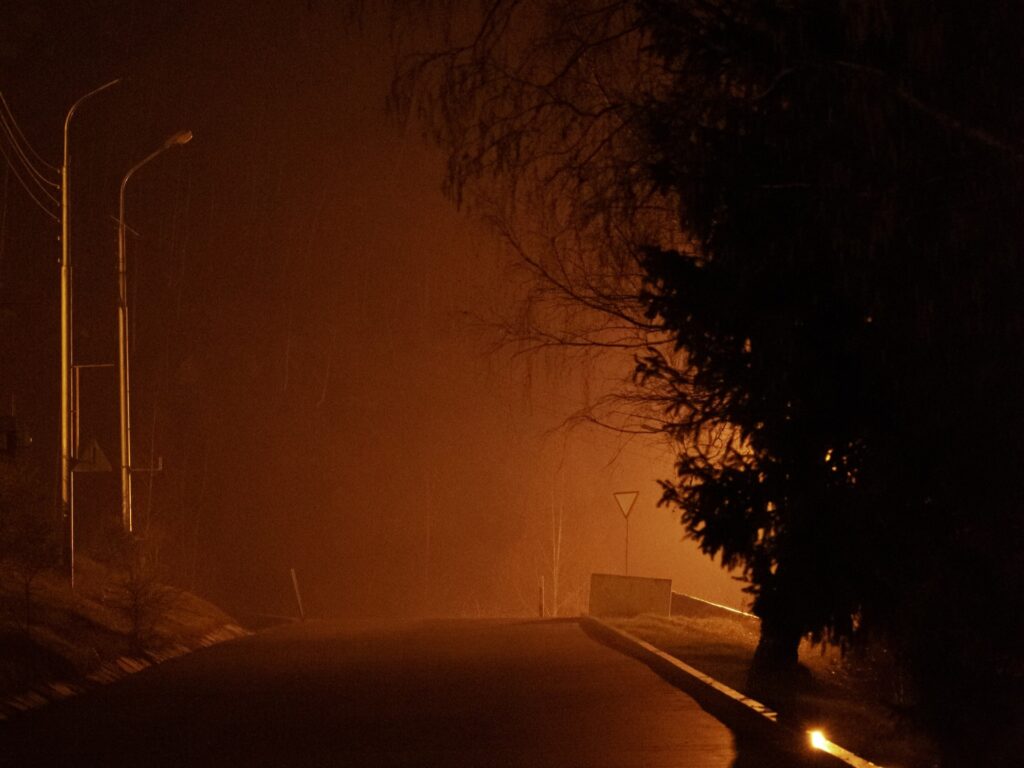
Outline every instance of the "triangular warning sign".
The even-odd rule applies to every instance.
[[[103,452],[95,438],[92,438],[84,447],[80,449],[73,467],[73,472],[108,472],[112,470],[111,464]]]
[[[613,495],[624,517],[628,517],[635,502],[638,496],[638,492],[634,491],[628,492],[615,492]]]

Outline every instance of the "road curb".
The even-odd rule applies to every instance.
[[[780,720],[779,714],[762,703],[748,697],[636,636],[605,623],[593,617],[580,617],[580,627],[597,640],[645,663],[660,676],[692,697],[710,714],[728,726],[736,735],[737,740],[748,738],[768,741],[775,747],[791,756],[803,766],[826,768],[882,768],[876,764],[858,756],[829,741],[824,741],[823,746],[816,750],[808,747],[808,734],[798,727]]]
[[[223,642],[251,635],[251,632],[235,624],[226,624],[202,636],[198,642],[188,646],[180,644],[150,653],[145,657],[123,656],[103,663],[99,667],[83,677],[74,681],[54,681],[39,684],[28,690],[0,701],[0,722],[6,721],[22,713],[33,710],[54,702],[70,698],[98,687],[110,684],[148,668]]]

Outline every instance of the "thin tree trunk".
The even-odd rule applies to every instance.
[[[753,665],[756,670],[767,672],[779,672],[794,669],[798,664],[798,651],[802,633],[796,624],[780,617],[762,617],[759,641],[754,656]]]
[[[792,578],[784,567],[780,567],[769,583],[765,584],[755,600],[754,612],[760,617],[760,635],[753,662],[753,671],[769,673],[792,671],[798,666],[798,649],[803,632],[799,616],[800,610],[793,605],[795,599]]]

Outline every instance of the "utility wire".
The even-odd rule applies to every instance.
[[[31,174],[29,178],[39,187],[40,191],[47,195],[56,203],[56,197],[46,189],[46,185],[59,190],[59,184],[48,179],[35,167],[18,142],[15,134],[3,113],[0,111],[0,126],[8,138],[10,145],[13,149],[16,156],[22,163],[25,169]]]
[[[34,148],[20,128],[6,100],[0,91],[0,104],[5,110],[10,120],[21,139],[24,144],[38,161],[41,164],[55,173],[59,174],[61,169],[47,162]]]
[[[54,194],[48,190],[47,186],[56,189],[60,188],[59,184],[47,178],[46,174],[39,170],[23,148],[23,143],[43,166],[56,174],[58,170],[44,160],[27,139],[2,93],[0,93],[0,125],[14,154],[14,159],[4,146],[0,136],[0,148],[7,162],[9,172],[13,171],[16,178],[28,195],[45,214],[56,222],[57,218],[42,200],[41,196],[60,208],[60,203]],[[27,171],[27,177],[16,167],[15,158],[20,161],[24,171]],[[34,183],[36,188],[35,192],[30,188],[28,181]]]
[[[36,195],[32,189],[22,177],[18,171],[17,167],[12,160],[2,142],[0,142],[0,153],[2,153],[7,161],[7,165],[28,195],[45,214],[54,221],[59,221],[59,217],[52,212]]]

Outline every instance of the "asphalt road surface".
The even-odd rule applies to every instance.
[[[439,621],[355,627],[316,622],[291,626],[206,649],[0,724],[0,766],[114,767],[193,766],[475,766],[686,768],[779,768],[795,763],[766,744],[738,736],[700,707],[697,702],[639,661],[591,639],[576,622]]]

